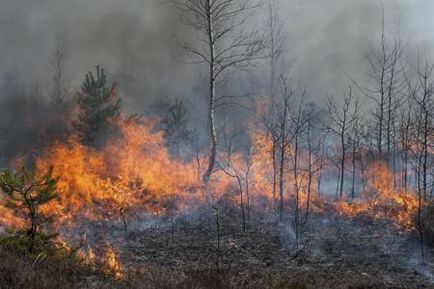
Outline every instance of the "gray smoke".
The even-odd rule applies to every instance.
[[[49,96],[53,74],[50,61],[57,37],[61,34],[69,42],[69,59],[67,67],[72,91],[77,91],[86,72],[93,69],[96,64],[104,65],[112,80],[118,82],[124,106],[130,112],[146,113],[150,106],[160,99],[179,98],[195,106],[195,111],[199,111],[198,106],[207,104],[203,96],[206,86],[200,68],[186,65],[177,61],[178,48],[176,44],[179,39],[188,39],[195,32],[183,27],[175,10],[163,0],[0,0],[0,76],[17,75],[29,88],[37,84],[43,96]],[[287,49],[285,57],[294,64],[290,68],[292,78],[302,81],[309,90],[313,100],[321,102],[325,95],[340,93],[349,83],[346,74],[362,79],[367,67],[366,57],[370,44],[379,44],[381,29],[381,8],[384,4],[386,16],[386,34],[390,40],[398,36],[410,46],[422,45],[428,53],[433,51],[434,44],[426,39],[429,34],[430,18],[421,19],[432,4],[430,0],[351,0],[284,0],[281,16],[284,21],[284,33],[287,38]],[[253,73],[244,75],[228,86],[238,91],[251,86],[252,79],[260,77],[265,68],[258,65]],[[252,16],[259,28],[265,16],[258,10]],[[9,97],[4,93],[0,93],[0,98]],[[194,117],[202,118],[200,114]]]

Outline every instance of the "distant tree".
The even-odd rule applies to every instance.
[[[29,237],[34,240],[38,233],[38,229],[48,220],[43,218],[40,212],[40,207],[49,202],[57,197],[56,186],[58,180],[53,177],[53,169],[51,168],[42,176],[37,175],[34,169],[30,169],[23,168],[21,172],[14,173],[9,170],[6,170],[0,173],[0,188],[4,194],[8,197],[8,207],[13,209],[22,211],[26,214],[29,221],[29,227],[27,232]]]
[[[0,157],[3,166],[7,166],[7,164],[17,156],[24,156],[31,157],[33,152],[39,151],[41,147],[48,145],[54,135],[50,134],[48,130],[52,124],[52,110],[48,101],[41,91],[40,86],[36,83],[26,81],[23,77],[16,72],[6,73],[0,84]]]
[[[121,101],[116,94],[116,85],[109,86],[107,82],[107,78],[104,70],[98,66],[96,68],[96,79],[91,71],[87,74],[82,86],[82,91],[78,95],[76,100],[80,110],[79,120],[75,125],[84,144],[97,148],[101,147],[112,130],[112,125],[111,121],[120,115]]]
[[[293,96],[293,92],[288,86],[286,80],[282,76],[281,81],[281,95],[279,101],[277,111],[277,137],[278,141],[277,148],[278,169],[279,199],[279,220],[283,221],[284,203],[285,180],[284,173],[284,169],[291,137],[292,139],[291,132],[289,126],[290,116],[289,118],[290,110],[290,101]]]
[[[53,73],[53,86],[51,96],[51,103],[54,109],[59,112],[63,112],[67,109],[69,102],[68,78],[67,73],[67,67],[69,56],[69,45],[66,34],[58,34],[56,37],[56,41],[52,53],[51,61]]]
[[[284,26],[282,19],[282,12],[283,4],[282,0],[265,0],[263,8],[265,15],[264,31],[267,36],[266,39],[265,51],[266,55],[269,59],[269,88],[268,92],[270,96],[275,96],[279,78],[279,76],[283,73],[282,68],[283,64],[286,64],[283,58],[283,53],[287,48],[285,44],[287,39],[285,39],[283,31]]]
[[[171,105],[166,115],[162,120],[163,128],[165,134],[166,142],[169,148],[173,149],[176,156],[180,156],[181,147],[188,144],[191,138],[193,133],[188,127],[188,121],[187,110],[184,105],[182,101],[176,99],[175,104]]]
[[[395,156],[390,157],[394,146],[396,130],[395,124],[397,116],[397,111],[400,105],[400,101],[399,97],[402,91],[404,83],[401,78],[403,69],[400,65],[402,56],[402,47],[401,42],[398,38],[393,41],[393,45],[390,45],[386,39],[385,28],[385,17],[383,8],[382,13],[382,28],[381,41],[379,49],[372,48],[368,56],[369,68],[368,76],[371,80],[370,87],[362,90],[365,95],[374,101],[374,114],[373,131],[375,134],[377,151],[379,159],[395,162]]]

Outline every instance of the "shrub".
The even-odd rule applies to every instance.
[[[50,168],[44,175],[39,176],[34,168],[30,169],[22,168],[21,172],[13,172],[7,170],[0,172],[0,189],[7,197],[7,206],[17,211],[28,221],[27,237],[20,233],[14,234],[9,238],[4,239],[3,242],[10,245],[16,245],[20,251],[22,246],[28,246],[28,251],[32,251],[34,246],[42,246],[53,236],[39,231],[45,223],[50,222],[50,218],[47,218],[41,214],[40,207],[49,202],[57,197],[56,187],[57,183],[57,179],[52,176],[53,168]]]

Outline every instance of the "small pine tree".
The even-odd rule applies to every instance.
[[[174,104],[169,108],[168,112],[162,121],[164,131],[167,145],[172,151],[174,148],[176,156],[179,156],[180,152],[180,148],[182,144],[186,144],[190,139],[192,132],[189,130],[188,125],[187,111],[184,106],[182,101],[180,101],[177,99]]]
[[[116,85],[107,86],[107,78],[104,70],[98,66],[96,68],[96,79],[91,71],[86,76],[82,86],[82,90],[77,97],[77,102],[80,109],[79,121],[76,125],[76,127],[82,140],[85,144],[96,148],[100,148],[104,144],[106,139],[112,130],[111,120],[119,116],[121,107],[121,101],[116,94]]]
[[[0,172],[0,188],[4,194],[8,197],[8,207],[13,209],[22,211],[26,216],[29,222],[29,227],[27,232],[29,236],[33,241],[38,233],[38,227],[42,226],[44,221],[40,212],[40,206],[49,202],[57,197],[56,187],[58,179],[53,177],[53,169],[51,168],[42,176],[38,176],[34,169],[29,170],[24,167],[20,173],[14,173],[9,170],[7,170]]]

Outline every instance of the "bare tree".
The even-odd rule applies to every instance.
[[[402,46],[399,39],[395,39],[390,47],[386,39],[385,26],[385,15],[383,7],[382,12],[382,27],[381,40],[379,48],[372,48],[367,58],[369,65],[369,69],[368,76],[371,81],[371,87],[362,88],[356,83],[362,93],[374,101],[375,105],[373,114],[374,120],[372,130],[375,135],[375,144],[379,160],[383,158],[386,149],[386,157],[389,162],[391,152],[394,145],[396,112],[399,105],[399,96],[404,86],[404,83],[401,78],[402,68],[400,65],[400,61],[402,54]]]
[[[323,171],[324,167],[328,164],[327,159],[328,161],[328,157],[326,149],[325,140],[325,136],[319,141],[318,146],[318,158],[317,179],[317,197],[321,196],[322,181]]]
[[[234,144],[237,138],[244,133],[225,130],[223,132],[223,138],[226,150],[225,155],[225,159],[217,162],[218,167],[226,174],[236,180],[238,187],[240,199],[240,206],[242,218],[242,224],[243,232],[245,232],[248,224],[250,220],[250,203],[249,182],[251,166],[250,152],[250,148],[247,149],[246,155],[241,155],[242,159],[233,160],[233,154],[235,149]]]
[[[396,126],[397,111],[400,106],[400,99],[399,97],[402,91],[405,86],[405,82],[401,78],[402,72],[402,68],[400,64],[400,60],[402,53],[401,43],[399,40],[395,40],[388,59],[388,74],[389,72],[387,87],[387,103],[386,134],[386,155],[389,162],[392,162],[392,166],[395,171],[395,148]]]
[[[270,153],[272,162],[272,202],[275,214],[277,210],[276,202],[278,171],[277,165],[278,161],[278,156],[277,154],[279,142],[279,128],[276,116],[277,112],[276,99],[270,97],[267,104],[262,107],[263,111],[258,111],[259,117],[259,125],[266,133],[267,137],[271,142],[271,149]]]
[[[64,33],[58,33],[56,37],[55,44],[52,54],[51,62],[53,71],[53,90],[51,94],[51,101],[54,108],[58,110],[63,111],[66,107],[67,102],[69,94],[68,86],[69,78],[68,80],[67,66],[69,58],[69,45],[66,32]]]
[[[433,143],[433,137],[434,131],[433,126],[434,104],[434,65],[426,63],[423,66],[418,64],[417,71],[417,76],[418,92],[414,96],[414,100],[418,117],[417,125],[418,129],[418,133],[416,137],[418,144],[420,172],[420,176],[418,188],[425,200],[428,200],[429,169],[428,167],[430,163],[430,154],[429,150]]]
[[[264,9],[266,17],[265,25],[264,30],[268,36],[266,44],[266,54],[269,59],[269,86],[270,84],[269,91],[270,96],[274,96],[276,92],[276,88],[278,80],[279,75],[281,75],[281,71],[279,71],[279,67],[282,63],[282,52],[286,49],[285,44],[285,38],[283,34],[283,26],[280,13],[282,9],[283,4],[281,0],[266,0],[264,4]]]
[[[346,94],[344,94],[343,103],[340,108],[332,98],[328,98],[328,109],[330,121],[327,125],[328,130],[339,138],[340,142],[339,168],[338,195],[339,199],[343,199],[343,192],[345,173],[345,168],[349,146],[348,142],[349,134],[355,123],[358,117],[358,102],[353,97],[351,86]]]
[[[315,175],[318,175],[317,186],[317,196],[319,196],[319,192],[321,184],[320,177],[321,179],[321,172],[325,164],[325,135],[317,128],[317,124],[319,124],[322,113],[318,110],[314,104],[310,104],[307,108],[305,112],[306,124],[306,138],[308,154],[307,167],[307,185],[306,192],[307,190],[306,208],[304,218],[304,223],[308,222],[308,218],[310,210],[310,206],[314,185],[313,183]]]
[[[355,187],[356,183],[357,161],[359,160],[362,172],[362,176],[364,175],[363,168],[362,144],[361,127],[361,120],[359,114],[355,119],[350,133],[351,153],[352,170],[351,183],[351,198],[354,199],[356,195],[356,189]]]
[[[182,48],[194,58],[188,63],[197,64],[206,64],[209,70],[208,81],[209,79],[208,98],[209,102],[208,107],[208,119],[210,142],[209,164],[207,169],[203,176],[204,184],[207,184],[215,167],[217,151],[217,138],[215,122],[216,92],[216,86],[217,82],[228,70],[236,68],[245,68],[249,63],[263,48],[263,42],[256,31],[252,32],[245,32],[242,28],[248,17],[248,15],[254,7],[244,0],[169,0],[181,13],[183,22],[197,31],[197,41],[193,43],[181,43]]]
[[[410,152],[412,151],[412,147],[414,130],[414,99],[417,92],[416,86],[412,82],[406,75],[405,80],[407,88],[406,89],[406,99],[405,103],[401,106],[399,115],[398,128],[399,132],[398,134],[402,168],[401,182],[401,186],[405,192],[409,191],[409,173],[408,175],[410,160]]]
[[[299,249],[300,229],[301,222],[300,213],[300,194],[301,186],[302,182],[299,173],[300,175],[301,166],[299,158],[300,156],[301,139],[305,128],[310,119],[310,115],[306,114],[305,107],[305,100],[307,92],[304,88],[300,88],[299,102],[298,106],[294,112],[290,113],[290,118],[292,122],[290,131],[293,146],[292,155],[293,170],[294,202],[294,217],[295,245],[295,250],[297,253]]]

